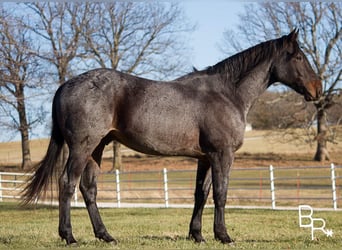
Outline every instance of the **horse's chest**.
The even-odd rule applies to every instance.
[[[237,150],[242,146],[243,142],[245,126],[245,122],[243,118],[239,112],[235,112],[234,110],[230,110],[230,112],[214,113],[207,118],[205,128],[203,132],[206,137],[208,143],[219,149],[220,148],[229,147],[233,149],[233,152]]]

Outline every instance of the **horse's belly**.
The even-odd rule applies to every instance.
[[[131,130],[121,131],[122,132],[116,131],[115,134],[116,139],[128,147],[142,153],[156,155],[184,156],[199,158],[199,157],[203,156],[199,146],[199,135],[195,132],[185,131],[181,133],[173,131],[162,131],[158,129],[152,129],[150,128],[144,131],[140,130],[129,131]]]
[[[161,88],[162,85],[152,85],[145,88],[143,93],[137,94],[131,99],[125,99],[125,109],[122,109],[115,125],[120,132],[121,141],[129,147],[148,154],[169,155],[183,155],[197,157],[200,155],[198,122],[196,118],[197,107],[192,100],[181,95],[178,90],[168,85]]]

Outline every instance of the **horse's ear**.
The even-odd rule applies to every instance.
[[[298,36],[298,32],[299,32],[297,28],[295,28],[295,29],[291,31],[289,35],[287,36],[289,41],[293,42],[296,41],[297,41]]]

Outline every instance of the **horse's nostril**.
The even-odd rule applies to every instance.
[[[322,95],[322,91],[323,90],[319,89],[317,91],[317,97],[320,97]]]

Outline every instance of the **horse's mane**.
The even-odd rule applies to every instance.
[[[279,54],[283,47],[285,46],[287,41],[286,36],[277,39],[266,41],[245,50],[223,60],[212,66],[210,66],[203,70],[198,70],[194,68],[194,71],[187,76],[193,75],[192,76],[200,74],[203,75],[210,75],[219,73],[223,77],[225,82],[229,82],[234,85],[237,86],[240,80],[253,68],[260,63],[273,57]]]

